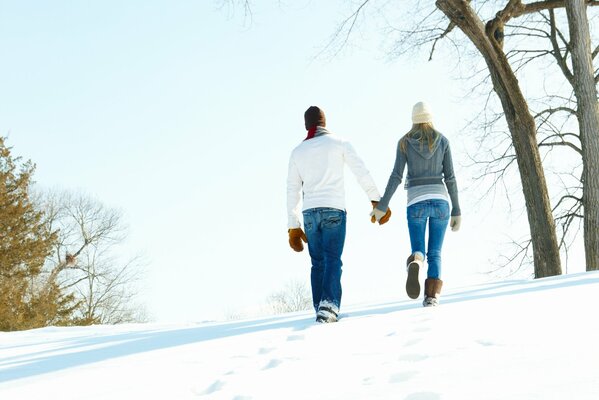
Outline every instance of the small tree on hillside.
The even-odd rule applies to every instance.
[[[311,295],[303,282],[296,281],[292,281],[285,285],[284,289],[275,292],[270,295],[267,300],[267,304],[274,314],[279,314],[283,313],[308,310],[311,308],[312,302]]]
[[[59,232],[51,255],[47,258],[44,270],[46,275],[45,284],[47,288],[55,286],[72,295],[77,301],[77,306],[73,311],[71,323],[80,325],[125,323],[130,322],[144,322],[146,318],[143,307],[135,302],[136,293],[135,284],[140,278],[140,257],[134,257],[124,262],[117,255],[119,246],[125,239],[126,235],[121,213],[117,210],[107,207],[99,201],[84,194],[74,194],[67,192],[49,192],[40,194],[39,207],[45,210],[46,222],[47,226]]]

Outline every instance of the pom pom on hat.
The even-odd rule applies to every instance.
[[[414,124],[427,123],[431,123],[433,118],[432,117],[432,113],[427,103],[423,102],[419,102],[414,105],[412,113],[412,121]]]

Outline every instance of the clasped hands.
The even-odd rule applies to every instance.
[[[381,225],[382,225],[389,221],[390,218],[392,213],[389,207],[386,211],[382,211],[377,208],[376,208],[379,202],[377,201],[371,201],[373,208],[372,212],[370,214],[372,223],[378,222],[380,226]]]

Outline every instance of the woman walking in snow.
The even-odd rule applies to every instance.
[[[449,142],[447,138],[433,128],[431,110],[425,102],[419,102],[414,105],[412,113],[413,128],[401,138],[398,143],[395,164],[383,196],[371,214],[374,223],[384,216],[391,198],[402,181],[404,169],[407,163],[407,173],[405,187],[407,191],[407,219],[411,245],[411,254],[407,260],[407,275],[406,290],[409,297],[414,299],[420,296],[419,269],[423,266],[425,253],[428,265],[423,304],[426,307],[438,305],[442,285],[441,274],[441,253],[443,241],[448,222],[453,232],[460,230],[461,214],[458,198],[458,191],[453,166]],[[428,222],[428,252],[425,245],[425,234]],[[451,214],[448,200],[451,200]]]

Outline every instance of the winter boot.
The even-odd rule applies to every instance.
[[[440,279],[429,278],[425,280],[425,295],[423,303],[423,307],[433,307],[438,305],[441,291],[443,283]]]
[[[316,322],[321,323],[330,323],[337,322],[338,318],[338,314],[339,310],[337,306],[330,302],[325,300],[320,302],[317,314]]]
[[[419,282],[419,270],[423,265],[423,258],[420,253],[414,253],[408,257],[407,262],[407,271],[406,292],[410,298],[415,299],[419,297],[421,288]]]

